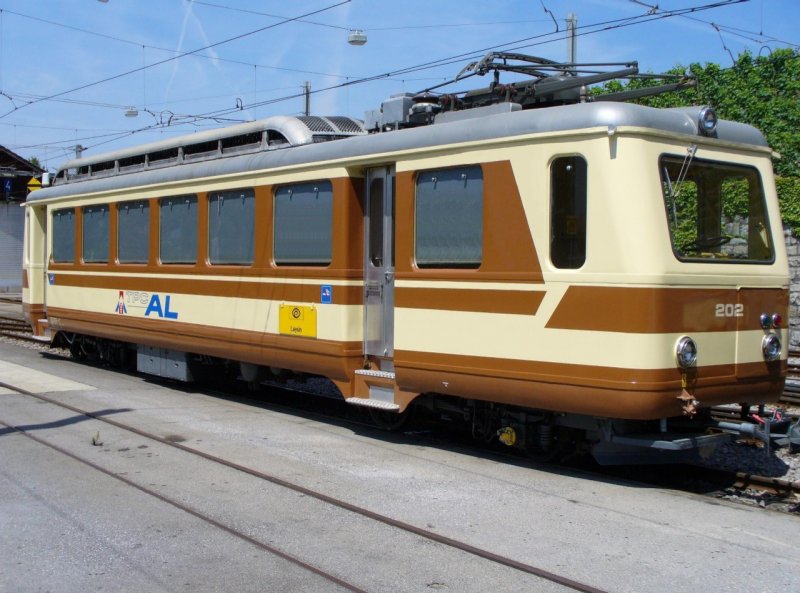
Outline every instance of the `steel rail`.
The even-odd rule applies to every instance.
[[[606,591],[535,566],[479,548],[467,543],[358,506],[340,499],[263,472],[175,442],[143,430],[87,411],[63,402],[10,385],[0,381],[0,386],[102,422],[137,435],[177,449],[279,486],[353,513],[469,554],[549,581],[570,589],[584,593],[607,593]]]
[[[326,579],[355,593],[368,593],[367,591],[342,579],[295,556],[254,538],[178,501],[111,471],[93,462],[32,434],[18,427],[11,425],[0,419],[0,425],[17,432],[36,442],[60,453],[95,470],[115,479],[133,488],[151,496],[244,541]]]
[[[800,481],[791,481],[778,478],[773,478],[749,474],[742,472],[731,472],[734,480],[733,486],[737,488],[746,489],[752,489],[775,494],[781,497],[786,497],[793,494],[800,494]]]

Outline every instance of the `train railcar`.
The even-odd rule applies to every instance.
[[[33,193],[27,202],[23,297],[25,314],[38,336],[68,343],[76,356],[93,354],[112,361],[134,357],[139,371],[189,381],[199,365],[225,362],[252,383],[281,372],[319,375],[332,381],[347,401],[393,418],[413,405],[466,419],[476,436],[547,454],[580,438],[603,463],[676,458],[710,449],[724,436],[706,412],[713,404],[774,402],[782,391],[787,361],[788,269],[769,148],[760,132],[748,125],[717,120],[711,108],[661,109],[588,97],[580,76],[564,71],[527,84],[496,85],[449,102],[442,97],[397,95],[362,121],[341,117],[278,117],[66,162],[52,186]]]

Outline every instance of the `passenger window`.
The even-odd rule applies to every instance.
[[[149,203],[146,199],[138,201],[125,202],[118,205],[118,262],[123,263],[147,263],[149,252]]]
[[[478,268],[482,261],[483,233],[483,176],[480,166],[470,166],[419,173],[417,177],[415,199],[415,259],[419,268]]]
[[[554,160],[551,166],[551,226],[550,253],[551,261],[555,267],[563,269],[576,269],[582,267],[586,258],[586,246],[587,186],[587,165],[585,160],[577,155],[569,157],[560,157]]]
[[[53,243],[52,252],[52,259],[54,263],[73,263],[75,256],[75,212],[73,208],[54,210],[52,217],[52,239]]]
[[[193,195],[162,198],[159,203],[159,215],[160,219],[159,230],[159,248],[160,262],[168,264],[191,264],[196,263],[197,245],[197,227],[198,223],[197,208],[197,197]]]
[[[254,191],[250,189],[211,193],[208,201],[209,213],[209,227],[208,232],[209,254],[209,261],[213,264],[234,264],[245,265],[253,262],[255,200]]]
[[[281,186],[274,193],[274,262],[278,265],[329,265],[332,259],[333,201],[332,184],[328,181]]]
[[[83,224],[82,245],[83,261],[87,263],[108,263],[109,245],[110,214],[108,205],[83,206],[82,211]]]

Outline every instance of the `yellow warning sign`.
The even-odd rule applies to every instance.
[[[317,309],[313,306],[306,306],[286,304],[281,304],[279,310],[279,330],[280,334],[316,338],[317,334]]]
[[[30,192],[34,191],[42,188],[42,184],[39,180],[34,177],[32,177],[27,184],[27,187]]]

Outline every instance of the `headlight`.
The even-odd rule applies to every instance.
[[[713,108],[709,107],[705,107],[699,111],[698,124],[702,134],[710,136],[715,133],[717,124],[717,116]]]
[[[696,364],[697,358],[697,346],[694,340],[687,336],[684,336],[679,339],[676,345],[675,352],[676,360],[677,364],[680,368],[685,369],[692,367]]]
[[[762,351],[766,361],[774,361],[780,358],[782,350],[782,345],[780,339],[776,333],[770,333],[765,335],[762,341]]]

